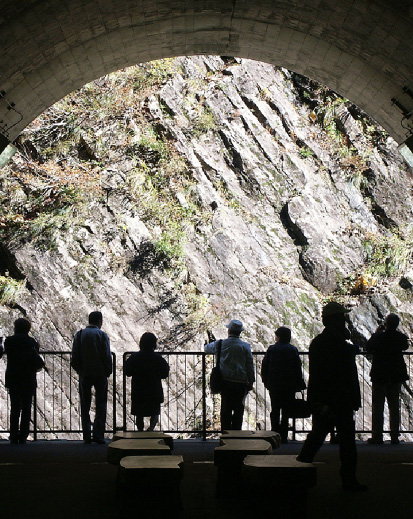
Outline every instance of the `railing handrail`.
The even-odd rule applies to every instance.
[[[179,407],[181,399],[185,401],[185,413],[187,401],[193,399],[194,407],[188,411],[193,415],[195,427],[172,427],[168,432],[196,434],[206,439],[208,434],[214,434],[218,431],[210,420],[217,416],[217,399],[210,396],[207,382],[210,370],[215,360],[215,355],[201,351],[167,351],[158,350],[160,354],[168,358],[172,363],[172,358],[176,357],[175,367],[181,359],[184,364],[191,356],[198,363],[195,371],[194,365],[190,368],[198,378],[190,381],[189,385],[184,386],[176,390],[176,380],[167,384],[175,384],[173,388],[168,385],[168,400],[164,405]],[[47,367],[48,359],[52,365],[51,370],[52,383],[47,388],[45,383],[43,403],[38,401],[37,390],[34,397],[35,406],[33,435],[36,440],[38,434],[68,434],[81,433],[81,427],[72,427],[72,414],[69,419],[70,423],[57,428],[54,423],[54,414],[51,423],[47,423],[44,409],[42,414],[41,404],[45,409],[48,403],[46,395],[52,391],[52,399],[59,405],[60,396],[56,395],[57,381],[64,387],[64,374],[62,370],[54,379],[55,363],[62,369],[66,369],[69,382],[69,388],[65,398],[65,402],[71,412],[73,406],[75,413],[79,411],[78,400],[78,387],[74,389],[77,377],[70,365],[66,365],[66,358],[71,355],[71,351],[41,350],[40,352],[45,358]],[[126,358],[139,350],[123,352],[121,369],[122,383],[122,395],[118,394],[118,384],[119,368],[116,353],[112,352],[113,363],[111,408],[113,420],[110,428],[105,432],[114,432],[118,430],[117,423],[117,398],[121,397],[122,407],[122,428],[126,431],[131,419],[129,414],[128,401],[130,395],[127,379],[123,369],[123,365]],[[255,408],[255,419],[266,422],[269,414],[268,398],[259,376],[260,366],[260,359],[265,355],[266,351],[253,351],[255,371],[257,380],[254,388]],[[403,402],[405,415],[408,421],[408,426],[402,432],[413,433],[413,409],[411,405],[413,393],[412,387],[406,383],[403,389]],[[366,377],[361,378],[363,397],[363,424],[368,423],[370,418],[368,409],[370,394],[370,381]],[[413,382],[412,361],[413,351],[405,351],[403,355],[407,362]],[[361,350],[356,356],[370,361],[373,355]],[[307,422],[302,421],[302,429],[295,428],[294,430],[304,434],[308,432]],[[298,352],[303,360],[303,368],[308,359],[308,351]],[[65,359],[64,363],[50,360],[59,356]],[[41,415],[45,425],[40,428],[38,419]],[[369,433],[369,429],[362,428],[356,432],[363,433]],[[79,412],[74,418],[79,422]],[[213,357],[212,363],[208,361],[208,357]],[[59,407],[55,414],[59,416]],[[55,413],[54,401],[53,403],[53,413]],[[175,378],[179,375],[177,370]],[[8,432],[7,429],[0,432]],[[168,414],[168,424],[170,419]]]

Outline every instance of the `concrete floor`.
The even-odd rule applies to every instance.
[[[106,463],[106,447],[98,445],[84,445],[80,441],[34,441],[25,445],[11,445],[5,441],[0,441],[0,519],[117,519],[119,515],[119,503],[116,491],[117,468]],[[325,444],[316,459],[318,485],[308,492],[308,519],[413,519],[413,444],[372,446],[360,441],[358,445],[359,461],[358,477],[360,481],[369,485],[369,491],[359,494],[349,494],[342,491],[339,477],[338,446]],[[179,515],[179,519],[210,518],[247,518],[256,516],[256,496],[248,494],[248,489],[236,499],[215,499],[216,469],[213,464],[213,452],[217,441],[179,440],[175,443],[174,454],[181,454],[184,458],[184,477],[181,484],[183,508]],[[292,442],[276,450],[275,454],[297,454],[302,443]],[[285,518],[277,512],[276,499],[268,517]],[[150,515],[137,512],[135,516],[141,518]]]

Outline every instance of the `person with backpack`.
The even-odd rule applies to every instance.
[[[276,343],[269,347],[262,361],[261,375],[264,385],[269,391],[271,403],[271,430],[280,433],[282,443],[288,443],[288,423],[291,409],[294,404],[295,393],[306,388],[302,373],[301,362],[297,348],[290,344],[291,336],[291,329],[284,327],[280,327],[275,331]]]

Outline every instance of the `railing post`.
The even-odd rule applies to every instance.
[[[126,405],[127,401],[126,396],[126,379],[124,369],[126,352],[125,354],[124,352],[122,360],[123,361],[122,372],[122,383],[123,391],[122,400],[122,404],[123,410],[122,408],[123,416],[123,430],[125,431],[127,430],[126,411]]]
[[[33,440],[36,441],[37,439],[37,386],[35,389],[34,396],[33,401],[34,399],[34,403],[33,426]]]
[[[112,355],[113,375],[112,373],[113,379],[112,384],[113,384],[112,388],[113,394],[113,406],[112,410],[113,414],[113,434],[115,434],[117,429],[117,383],[116,379],[117,375],[116,364],[116,354],[112,351]]]
[[[202,352],[202,403],[203,409],[202,424],[202,428],[203,440],[206,441],[206,423],[207,419],[206,406],[206,354]]]

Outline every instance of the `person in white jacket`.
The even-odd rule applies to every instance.
[[[242,322],[238,320],[231,320],[227,326],[228,332],[228,338],[221,341],[216,341],[210,343],[205,346],[205,353],[217,354],[219,343],[221,342],[220,369],[223,381],[221,392],[221,430],[241,430],[244,411],[245,398],[248,392],[252,389],[255,378],[253,360],[250,345],[240,339],[240,335],[244,328]]]

